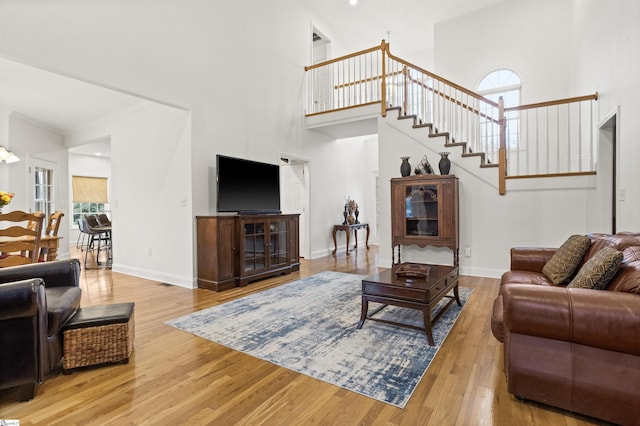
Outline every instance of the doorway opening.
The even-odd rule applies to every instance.
[[[307,213],[309,210],[309,196],[308,161],[303,159],[288,155],[281,155],[280,172],[281,204],[281,209],[283,213],[292,214],[299,214],[299,247],[300,257],[310,259],[309,232],[308,226],[309,220]]]
[[[619,202],[624,200],[625,194],[625,188],[618,186],[619,178],[617,165],[619,161],[618,144],[618,125],[619,107],[618,107],[602,121],[598,127],[598,134],[599,148],[597,158],[597,179],[598,195],[595,199],[602,200],[608,200],[608,202],[601,203],[602,208],[596,210],[599,214],[599,220],[604,232],[616,233],[619,208]]]

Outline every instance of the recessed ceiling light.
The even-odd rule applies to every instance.
[[[358,0],[349,0],[349,4],[352,5],[356,5],[358,2]]]

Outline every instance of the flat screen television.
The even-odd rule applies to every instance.
[[[271,164],[226,156],[217,155],[217,212],[233,212],[241,214],[280,214],[280,171],[278,165]]]

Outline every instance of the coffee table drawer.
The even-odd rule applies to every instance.
[[[426,292],[424,289],[420,289],[408,287],[392,286],[379,283],[363,281],[363,294],[386,297],[390,297],[422,302],[426,301]]]
[[[439,282],[432,288],[428,290],[429,300],[432,300],[437,297],[441,293],[450,291],[455,285],[458,279],[458,274],[456,270],[450,274],[444,279]]]

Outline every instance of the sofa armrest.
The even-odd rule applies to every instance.
[[[640,295],[612,291],[557,287],[547,287],[532,285],[507,285],[502,288],[505,333],[516,333],[570,342],[598,348],[636,355],[640,355],[640,314]]]
[[[3,341],[12,343],[2,347],[2,352],[0,356],[3,369],[3,373],[0,377],[0,389],[28,384],[41,383],[48,371],[47,316],[47,307],[45,289],[42,278],[33,278],[32,279],[0,284],[0,332]],[[31,386],[31,395],[26,395],[28,399],[33,397],[33,386]]]
[[[513,247],[510,252],[511,266],[511,271],[519,270],[535,272],[541,273],[544,266],[553,255],[557,249],[555,248],[518,247]]]
[[[30,279],[19,281],[0,284],[0,321],[11,319],[33,317],[37,314],[38,308],[46,312],[46,306],[40,306],[38,304],[44,305],[44,290],[41,279]]]
[[[6,268],[0,268],[0,283],[16,281],[32,278],[43,278],[46,287],[72,286],[79,287],[80,273],[80,263],[78,259],[70,259],[48,262],[43,262]]]

